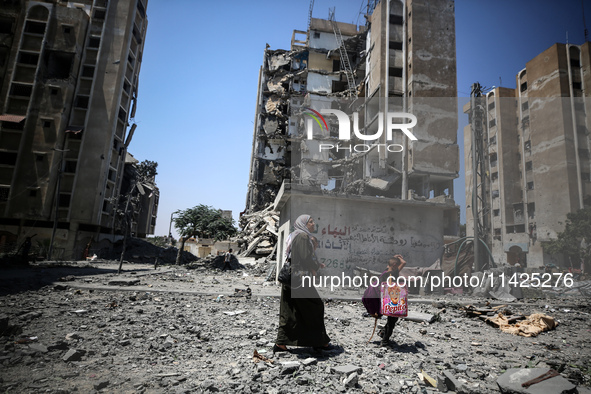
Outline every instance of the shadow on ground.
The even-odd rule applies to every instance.
[[[65,285],[75,277],[111,274],[117,273],[118,265],[113,265],[113,268],[100,268],[91,264],[71,264],[60,262],[53,263],[36,263],[24,266],[24,265],[13,266],[5,265],[0,268],[0,296],[15,294],[28,291],[35,291],[47,286],[61,282]],[[134,272],[151,271],[151,269],[145,268],[139,268],[135,269],[127,263],[124,267],[124,272]]]

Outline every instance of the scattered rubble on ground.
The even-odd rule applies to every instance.
[[[256,273],[257,263],[252,258],[231,271],[221,272],[218,259],[194,262],[202,267],[168,266],[155,270],[152,265],[124,265],[124,274],[116,275],[116,263],[53,268],[32,266],[20,273],[21,278],[46,278],[19,290],[7,282],[16,283],[17,273],[4,271],[0,284],[0,392],[217,392],[304,393],[310,392],[417,393],[442,392],[471,393],[526,392],[514,386],[538,378],[550,370],[559,374],[532,384],[536,392],[550,392],[558,384],[569,392],[584,392],[591,382],[591,350],[588,345],[591,335],[591,304],[588,298],[566,296],[525,300],[501,304],[493,299],[452,295],[411,297],[409,319],[400,319],[392,338],[395,343],[389,348],[380,347],[377,335],[368,343],[375,319],[363,317],[365,311],[358,296],[346,299],[330,298],[325,300],[326,327],[336,349],[319,353],[310,348],[295,348],[292,353],[271,353],[278,324],[279,287],[264,280],[264,273]],[[533,337],[513,336],[491,326],[477,316],[490,317],[500,313],[507,316],[528,316],[538,312],[551,316],[560,324]],[[424,317],[413,322],[412,315]]]

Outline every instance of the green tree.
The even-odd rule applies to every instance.
[[[193,237],[208,238],[212,238],[216,240],[226,239],[236,234],[238,230],[233,226],[233,221],[222,217],[222,211],[202,204],[185,210],[181,210],[174,212],[178,216],[173,219],[175,227],[180,237],[180,243],[179,251],[177,255],[176,264],[180,264],[181,256],[186,240]]]
[[[546,253],[553,254],[557,254],[561,253],[570,260],[570,266],[578,267],[580,260],[584,262],[587,270],[591,264],[591,207],[579,210],[573,213],[568,213],[564,231],[559,233],[556,240],[544,243],[544,249]]]

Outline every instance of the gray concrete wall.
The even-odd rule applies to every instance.
[[[390,257],[398,253],[403,255],[410,266],[429,266],[442,256],[443,246],[444,209],[447,205],[415,201],[407,201],[370,197],[361,197],[343,198],[330,196],[307,194],[292,190],[284,199],[285,203],[280,207],[279,240],[283,241],[278,247],[279,265],[285,250],[285,241],[295,219],[302,214],[310,214],[316,222],[317,228],[314,235],[320,241],[317,255],[320,261],[328,266],[321,275],[352,274],[355,266],[360,266],[375,270],[384,270]]]

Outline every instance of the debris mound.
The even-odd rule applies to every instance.
[[[153,264],[157,258],[159,265],[175,265],[178,252],[178,249],[174,247],[163,248],[155,245],[145,240],[137,238],[130,238],[127,242],[126,250],[124,256],[124,260],[130,263],[147,264]],[[183,250],[181,257],[180,265],[185,265],[198,260],[197,256]],[[108,258],[112,260],[119,260],[122,250],[123,242],[119,242],[114,245],[112,254]]]
[[[240,256],[245,257],[255,257],[266,256],[271,259],[276,252],[278,232],[279,212],[272,210],[272,205],[261,211],[242,215],[240,219],[240,226],[242,230],[239,236],[238,242],[242,249]]]

